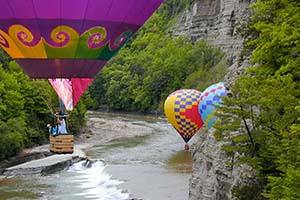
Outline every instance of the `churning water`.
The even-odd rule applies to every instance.
[[[123,182],[116,179],[112,178],[112,176],[105,171],[105,164],[101,161],[97,161],[89,166],[86,165],[86,161],[81,161],[62,173],[59,173],[54,176],[48,176],[48,184],[51,185],[54,192],[50,195],[45,195],[42,199],[62,200],[66,200],[70,199],[75,200],[83,200],[87,199],[100,200],[123,200],[128,199],[129,193],[123,192],[118,186]]]

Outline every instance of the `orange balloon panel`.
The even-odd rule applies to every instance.
[[[170,94],[167,98],[164,105],[164,110],[167,117],[169,121],[181,136],[184,140],[187,143],[192,137],[202,126],[203,122],[199,113],[198,108],[199,100],[201,92],[191,89],[181,89],[183,90],[178,90]]]

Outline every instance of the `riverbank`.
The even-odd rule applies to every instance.
[[[135,118],[139,115],[130,114],[108,113],[104,113],[107,118],[99,118],[98,113],[100,112],[92,111],[88,111],[87,113],[88,121],[87,119],[86,129],[84,132],[75,138],[75,143],[78,147],[84,151],[90,148],[95,145],[103,144],[107,143],[112,140],[123,138],[129,138],[140,137],[150,135],[154,133],[155,129],[153,128],[134,123],[130,123],[127,121],[122,121],[120,116],[125,116],[129,119],[131,118]],[[150,121],[157,119],[155,116],[150,116],[143,116]]]

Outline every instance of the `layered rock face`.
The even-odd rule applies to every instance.
[[[251,11],[249,9],[249,5],[255,1],[253,0],[195,0],[190,9],[185,11],[179,18],[178,22],[172,27],[171,33],[174,37],[183,35],[194,41],[202,39],[219,48],[226,53],[229,65],[229,72],[225,78],[228,85],[232,83],[237,76],[241,74],[243,70],[249,65],[247,60],[240,60],[240,56],[244,41],[240,34],[242,27],[241,25],[247,21],[251,15]]]
[[[245,68],[249,66],[248,59],[244,60],[240,60],[240,56],[244,40],[239,34],[240,25],[248,20],[251,15],[249,5],[254,2],[251,0],[195,0],[190,9],[185,11],[180,17],[178,23],[174,25],[171,31],[173,36],[178,36],[183,35],[190,38],[193,42],[202,39],[215,46],[218,47],[226,53],[229,62],[228,73],[225,78],[225,82],[229,85],[233,82],[235,78],[241,74]],[[227,200],[234,199],[232,193],[232,189],[236,186],[247,183],[252,180],[255,180],[255,176],[252,170],[245,166],[238,167],[238,166],[229,167],[228,163],[232,162],[234,158],[227,156],[225,152],[221,150],[222,143],[216,141],[213,135],[213,131],[210,130],[204,133],[201,133],[201,137],[199,141],[195,146],[193,153],[193,174],[190,183],[189,200]]]
[[[189,195],[189,200],[228,200],[235,199],[231,191],[236,187],[242,185],[246,185],[256,183],[255,173],[250,167],[246,165],[238,166],[232,166],[229,164],[235,161],[235,157],[229,157],[226,153],[220,149],[224,143],[218,142],[215,139],[211,131],[207,133],[202,133],[199,142],[195,145],[195,149],[193,149],[193,172],[191,180],[190,178]]]
[[[252,0],[196,0],[189,10],[186,10],[180,17],[177,24],[173,26],[172,30],[172,34],[175,36],[183,35],[187,37],[191,38],[192,41],[196,41],[200,39],[204,39],[209,43],[213,45],[218,47],[226,53],[231,64],[238,58],[241,49],[243,45],[243,40],[239,34],[240,25],[248,20],[250,15],[249,6]]]

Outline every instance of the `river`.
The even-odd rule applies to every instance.
[[[77,163],[66,170],[56,173],[43,176],[35,176],[24,178],[10,179],[0,182],[0,199],[14,199],[69,200],[85,200],[89,199],[102,200],[124,200],[132,198],[147,200],[188,200],[188,187],[192,169],[192,160],[190,152],[183,150],[184,142],[170,124],[164,119],[158,117],[126,114],[119,114],[96,112],[88,112],[88,125],[92,131],[90,134],[83,135],[84,142],[88,144],[85,148],[86,156],[96,161],[89,167],[85,167],[85,161]],[[190,142],[191,143],[197,139],[193,138]]]

